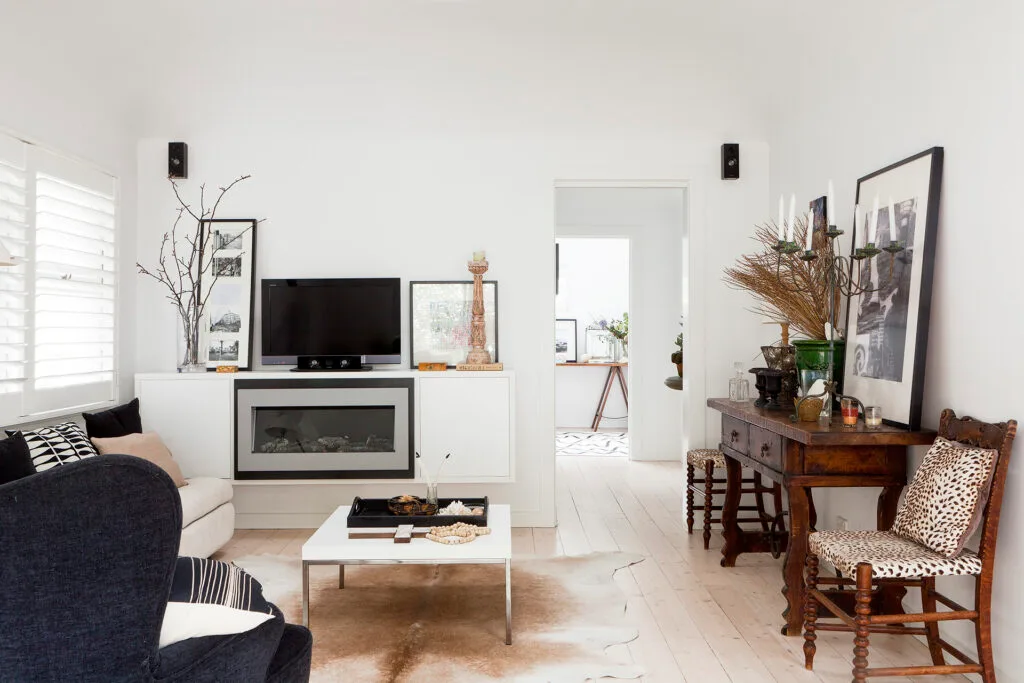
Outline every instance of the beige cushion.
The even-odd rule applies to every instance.
[[[996,450],[967,446],[939,437],[927,453],[906,492],[906,496],[897,513],[892,532],[922,545],[948,558],[956,557],[981,522],[997,458]]]
[[[119,437],[103,438],[93,438],[92,442],[101,455],[112,454],[124,454],[139,457],[156,465],[165,471],[179,488],[185,486],[187,483],[180,469],[167,448],[155,432],[131,434]]]

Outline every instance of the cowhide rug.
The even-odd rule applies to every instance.
[[[612,580],[614,572],[643,560],[640,556],[621,553],[596,553],[592,555],[513,560],[513,646],[504,645],[504,565],[461,565],[347,566],[345,588],[339,591],[336,566],[310,567],[310,619],[314,640],[312,681],[383,682],[444,681],[454,683],[497,681],[574,683],[601,679],[636,679],[644,673],[637,665],[615,662],[604,653],[609,646],[634,640],[638,633],[625,619],[626,598]],[[301,623],[301,564],[298,559],[275,556],[245,556],[234,561],[261,581],[266,597],[276,603],[291,623]]]

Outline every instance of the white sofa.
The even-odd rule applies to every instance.
[[[224,479],[207,477],[196,477],[187,480],[189,484],[178,489],[181,501],[183,527],[178,554],[182,556],[208,557],[226,544],[233,537],[235,520],[235,509],[232,503],[233,489],[230,482]]]

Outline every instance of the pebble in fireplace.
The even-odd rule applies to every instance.
[[[271,439],[260,446],[260,451],[266,453],[325,453],[394,452],[394,443],[393,439],[378,436],[372,433],[365,439],[351,439],[348,435],[338,436],[322,436],[314,439],[310,438],[297,438],[297,433],[293,435],[284,434],[279,436],[268,434]]]

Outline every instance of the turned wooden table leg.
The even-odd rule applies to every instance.
[[[737,521],[738,509],[741,497],[742,479],[742,467],[738,460],[726,456],[726,493],[720,517],[723,529],[724,544],[722,550],[723,557],[720,563],[722,567],[731,567],[735,566],[736,557],[741,553],[741,534]]]
[[[808,543],[809,525],[809,505],[806,487],[787,484],[790,526],[786,557],[783,567],[784,586],[782,592],[787,600],[787,606],[783,613],[786,622],[782,629],[782,635],[795,636],[802,635],[804,598],[805,594],[804,575]]]

